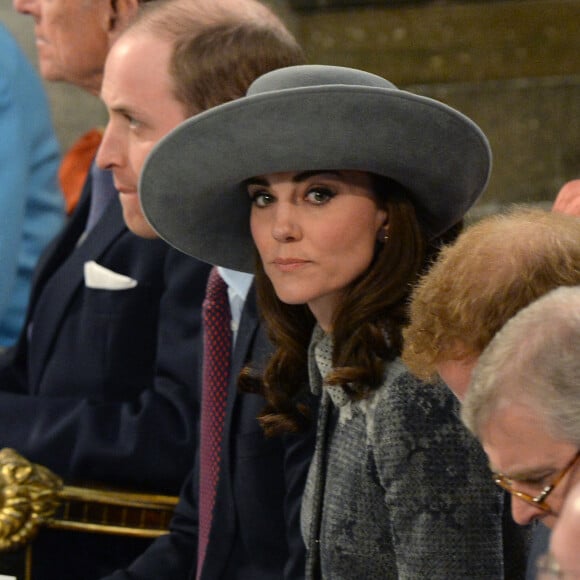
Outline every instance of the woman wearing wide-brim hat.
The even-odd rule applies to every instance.
[[[242,388],[259,389],[269,402],[260,419],[268,436],[301,430],[309,416],[303,404],[304,384],[321,397],[316,450],[303,497],[301,529],[308,549],[307,578],[412,578],[501,578],[503,574],[501,526],[502,497],[492,484],[482,450],[459,424],[454,396],[442,385],[422,385],[409,374],[399,357],[407,296],[433,244],[458,223],[483,192],[489,178],[491,157],[488,141],[473,121],[442,103],[400,90],[381,77],[348,68],[310,65],[280,69],[255,80],[246,97],[195,116],[158,143],[145,164],[140,186],[143,209],[152,226],[172,245],[200,259],[232,269],[255,272],[259,304],[276,349],[262,378],[248,372],[241,378]]]

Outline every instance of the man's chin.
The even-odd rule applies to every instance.
[[[39,51],[38,60],[38,65],[40,74],[44,80],[53,82],[54,81],[65,81],[65,78],[58,68],[53,65],[52,61],[47,59],[43,59],[41,54]]]
[[[157,239],[159,236],[149,224],[143,214],[141,213],[136,194],[129,194],[121,193],[119,196],[122,208],[124,221],[128,229],[137,236],[147,239]]]
[[[151,227],[144,219],[135,219],[129,220],[125,220],[128,229],[133,233],[138,236],[142,238],[149,239],[158,239],[159,237],[155,231]]]

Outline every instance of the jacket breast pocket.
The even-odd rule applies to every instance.
[[[91,353],[90,360],[78,361],[90,368],[95,390],[99,390],[99,395],[107,400],[127,400],[135,397],[145,388],[152,388],[156,360],[159,311],[159,298],[154,295],[151,287],[141,285],[130,289],[122,290],[85,289],[79,307],[79,325],[66,334],[70,337],[76,336],[77,345],[68,345],[77,352]]]

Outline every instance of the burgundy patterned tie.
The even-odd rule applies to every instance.
[[[226,284],[214,266],[209,276],[203,308],[204,333],[203,384],[201,408],[199,514],[199,536],[197,578],[199,578],[206,552],[216,494],[219,472],[222,443],[222,436],[225,419],[226,405],[232,343],[231,316]]]

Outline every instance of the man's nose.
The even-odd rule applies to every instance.
[[[97,152],[95,162],[102,169],[110,169],[114,166],[119,165],[120,161],[120,149],[121,149],[112,129],[108,124],[103,133],[102,139]]]
[[[32,14],[36,0],[13,0],[13,6],[16,11],[23,14]]]
[[[511,506],[512,516],[515,522],[522,526],[530,523],[534,520],[539,518],[546,514],[546,512],[540,508],[533,505],[513,495],[511,497]]]

